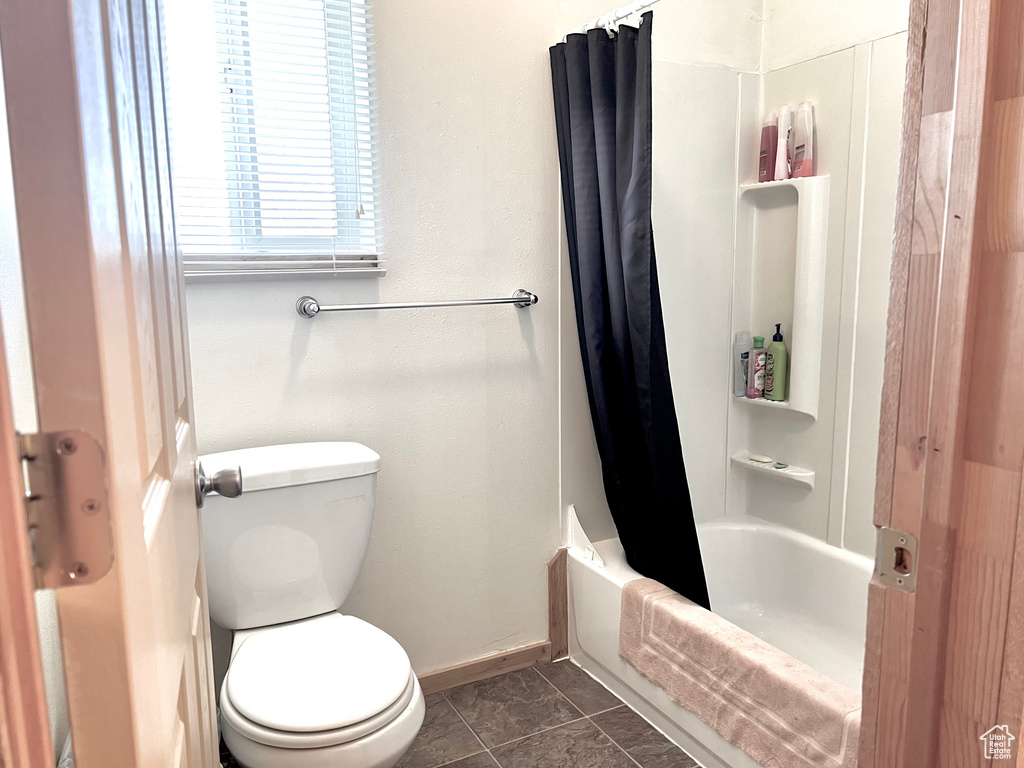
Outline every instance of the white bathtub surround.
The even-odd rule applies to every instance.
[[[709,612],[652,579],[636,579],[625,584],[622,600],[619,655],[649,680],[666,691],[673,700],[690,711],[760,763],[785,765],[794,768],[851,768],[855,765],[860,721],[860,695],[719,616]]]
[[[751,74],[666,61],[664,49],[656,50],[653,73],[654,124],[653,220],[669,362],[692,500],[698,521],[754,514],[867,556],[874,552],[874,531],[871,516],[899,141],[906,33],[862,41],[874,25],[829,30],[830,41],[845,41],[838,51],[815,59],[813,49],[794,43],[800,63]],[[571,310],[572,296],[563,274],[563,306],[561,406],[562,506],[574,504],[587,531],[597,540],[616,535],[600,494],[601,472],[591,434]],[[805,100],[815,103],[818,132],[817,178],[746,188],[756,176],[758,140],[764,112]],[[769,404],[731,397],[732,347],[735,331],[767,334],[780,321],[791,350],[794,387],[789,403]],[[795,289],[801,278],[796,262],[798,221],[796,182],[827,189],[811,221],[824,241],[813,246],[817,261],[813,344],[804,329],[795,332]],[[810,490],[755,473],[731,459],[750,453],[763,453],[814,473],[814,488]]]
[[[794,386],[813,355],[820,372],[816,419],[798,412],[734,401],[729,418],[729,455],[755,451],[815,472],[815,487],[809,493],[737,467],[730,470],[725,515],[752,515],[805,532],[829,543],[869,556],[874,551],[874,529],[871,519],[894,212],[906,36],[902,33],[763,74],[761,104],[747,108],[760,111],[808,99],[814,104],[818,128],[818,173],[828,175],[828,199],[816,215],[828,234],[814,253],[824,257],[816,297],[823,309],[816,352],[798,347],[797,308],[805,301],[794,289],[800,280],[797,215],[805,212],[795,198],[767,200],[766,193],[746,192],[740,197],[732,331],[757,331],[778,321],[792,330],[791,374]],[[754,169],[740,167],[738,181],[751,181]],[[719,345],[724,357],[731,336],[725,332]],[[764,207],[751,206],[750,194],[759,194]],[[756,292],[739,290],[753,278]]]
[[[714,613],[853,691],[859,691],[864,642],[867,587],[872,568],[871,559],[833,547],[810,536],[750,518],[733,518],[698,525]],[[629,567],[616,538],[590,544],[576,527],[572,545],[569,551],[570,647],[572,658],[657,726],[704,765],[713,768],[754,768],[758,763],[618,657],[622,593],[626,584],[642,577]],[[587,546],[592,547],[597,557],[587,555]]]
[[[866,616],[866,598],[875,538],[871,514],[904,72],[907,4],[867,2],[856,6],[801,1],[765,4],[760,66],[693,66],[702,63],[655,48],[654,58],[655,158],[654,224],[669,357],[681,434],[714,610],[719,616],[852,691],[860,691]],[[640,577],[626,563],[600,496],[601,474],[590,426],[572,317],[572,295],[563,266],[561,362],[561,501],[573,534],[569,565],[572,657],[708,767],[751,768],[755,761],[627,664],[617,655],[623,585]],[[819,288],[824,313],[820,323],[817,402],[813,411],[735,401],[730,397],[732,333],[768,331],[771,323],[792,321],[798,206],[769,200],[753,221],[738,222],[736,202],[742,185],[754,179],[761,119],[767,110],[806,100],[814,102],[818,119],[818,173],[828,177],[829,193],[822,214],[824,269]],[[780,313],[771,296],[750,296],[742,313],[767,327],[736,327],[734,284],[738,243],[752,240],[765,256],[749,269],[757,286],[789,285],[790,302],[784,318],[760,318]],[[801,483],[732,460],[760,452],[804,470]],[[800,20],[818,31],[799,40],[782,39]],[[575,505],[583,531],[569,510]]]

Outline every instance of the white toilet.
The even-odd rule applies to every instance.
[[[220,725],[223,738],[235,758],[247,768],[391,768],[408,749],[422,725],[425,708],[422,692],[404,649],[385,632],[357,618],[338,613],[358,576],[369,539],[380,458],[374,451],[358,443],[328,442],[259,447],[208,455],[200,459],[208,478],[223,470],[241,468],[243,494],[236,499],[210,494],[201,510],[211,618],[222,627],[234,630],[229,668],[220,691]]]

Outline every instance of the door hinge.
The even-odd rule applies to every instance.
[[[917,539],[911,534],[887,527],[879,527],[876,557],[876,572],[880,581],[883,585],[907,592],[914,592],[916,588],[918,549]]]
[[[92,436],[81,430],[18,434],[26,487],[25,502],[27,527],[32,549],[36,588],[56,588],[96,582],[109,571],[113,561],[113,547],[104,450]]]

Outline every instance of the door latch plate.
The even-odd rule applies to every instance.
[[[911,534],[887,527],[879,527],[876,558],[876,572],[880,581],[883,585],[907,592],[914,592],[916,588],[918,549],[917,539]]]
[[[26,512],[37,588],[56,588],[92,583],[103,577],[111,568],[113,557],[109,496],[107,489],[104,450],[90,434],[76,430],[18,434],[26,481]]]

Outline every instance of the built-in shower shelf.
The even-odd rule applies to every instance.
[[[789,400],[783,401],[776,401],[760,398],[735,397],[734,399],[751,405],[780,410],[799,410],[793,408]]]
[[[757,473],[774,477],[780,480],[795,483],[810,489],[814,489],[815,474],[813,470],[796,466],[789,466],[785,468],[775,468],[773,464],[757,462],[750,459],[747,453],[733,455],[731,460],[734,465],[748,469]]]
[[[828,247],[829,175],[740,185],[737,213],[737,237],[734,291],[733,332],[746,331],[770,337],[774,323],[783,322],[789,353],[788,400],[778,404],[762,400],[747,400],[757,406],[799,412],[816,419],[818,413],[823,331],[826,313],[826,266]],[[772,218],[772,210],[793,205],[796,209],[794,249],[789,250],[789,235],[780,235],[779,221]],[[774,305],[764,302],[765,295],[779,297]],[[788,275],[792,275],[792,288],[784,284]],[[764,287],[771,284],[775,278],[774,289]],[[838,310],[833,307],[828,310],[834,315]]]
[[[822,187],[827,191],[827,184],[828,174],[823,175],[799,178],[795,178],[765,182],[754,182],[741,184],[739,188],[742,193],[754,191],[765,191],[788,187],[793,188],[802,193]]]

